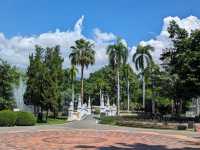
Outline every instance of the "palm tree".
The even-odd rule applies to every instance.
[[[101,100],[102,93],[102,89],[105,84],[104,80],[102,79],[98,79],[96,80],[97,88],[98,90],[99,88],[99,97]]]
[[[130,108],[130,87],[129,76],[131,71],[132,73],[132,70],[129,64],[125,64],[123,67],[124,76],[126,81],[127,86],[126,84],[127,94],[127,109],[129,112]]]
[[[69,77],[71,81],[72,85],[72,100],[74,106],[74,82],[76,78],[78,71],[78,70],[75,65],[72,65],[70,69],[69,70]]]
[[[151,85],[152,95],[151,94],[152,104],[152,113],[155,114],[155,106],[156,90],[156,79],[160,78],[160,73],[159,66],[152,61],[149,65],[150,66],[146,67],[144,71],[146,78],[149,78],[149,81]]]
[[[126,48],[124,49],[123,60],[123,69],[124,77],[126,81],[127,87],[126,86],[127,90],[127,109],[129,112],[130,108],[130,90],[129,92],[130,87],[129,78],[129,74],[131,71],[131,69],[128,63],[127,64],[128,59],[128,55],[129,53],[128,48]]]
[[[134,54],[132,59],[135,64],[136,70],[139,70],[140,71],[142,76],[143,94],[143,108],[145,108],[145,80],[144,71],[145,69],[153,60],[150,52],[154,51],[154,48],[149,45],[145,46],[139,45],[136,50],[135,54]]]
[[[80,40],[75,41],[75,46],[71,46],[71,48],[72,52],[70,53],[69,57],[71,60],[71,64],[75,65],[79,65],[81,68],[81,100],[83,104],[84,95],[83,97],[83,75],[85,67],[87,69],[89,65],[93,65],[95,62],[95,52],[93,48],[93,44],[92,44],[88,41],[84,39],[80,39]]]
[[[127,47],[125,46],[120,38],[118,38],[116,44],[110,45],[107,47],[107,54],[109,57],[109,63],[113,68],[113,70],[116,70],[117,74],[117,113],[119,116],[120,110],[120,91],[119,74],[119,69],[122,64],[123,64],[124,60],[126,57],[126,55]]]

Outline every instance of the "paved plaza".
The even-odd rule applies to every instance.
[[[77,121],[65,124],[66,125],[55,125],[47,126],[49,125],[30,127],[24,127],[0,128],[0,150],[74,150],[72,149],[79,150],[127,150],[167,150],[200,150],[200,136],[198,133],[185,131],[154,130],[148,129],[140,129],[120,127],[115,127],[106,125],[102,125],[96,124],[95,120],[91,118],[81,121]]]

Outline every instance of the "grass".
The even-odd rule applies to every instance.
[[[121,126],[131,127],[140,128],[144,128],[161,129],[173,129],[186,130],[186,127],[184,125],[178,126],[178,128],[174,125],[166,125],[162,123],[154,122],[153,122],[149,120],[141,120],[136,118],[132,116],[127,116],[113,117],[103,116],[98,119],[100,119],[99,123],[101,124],[105,124]]]
[[[47,123],[37,123],[37,125],[50,125],[63,124],[67,122],[67,120],[65,119],[58,119],[48,118],[48,119]]]

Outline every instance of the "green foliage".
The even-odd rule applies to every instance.
[[[57,46],[53,48],[47,48],[46,50],[44,64],[45,65],[44,72],[44,76],[43,81],[44,79],[43,87],[43,91],[42,95],[45,101],[44,102],[47,110],[50,109],[55,112],[58,112],[58,109],[61,109],[62,97],[61,93],[62,89],[64,74],[62,67],[63,60],[60,55],[60,50],[59,46]]]
[[[16,103],[12,100],[6,100],[1,97],[0,98],[0,110],[8,109],[12,109],[15,104]]]
[[[43,97],[42,96],[42,87],[44,80],[43,82],[44,74],[44,64],[42,63],[43,59],[42,56],[44,49],[38,46],[36,46],[35,49],[35,57],[32,53],[32,55],[30,55],[29,60],[30,62],[27,71],[27,87],[24,96],[24,100],[25,104],[29,105],[33,105],[36,107],[44,107],[43,103],[44,101]]]
[[[2,110],[4,111],[0,111],[0,126],[14,126],[16,121],[17,117],[16,113],[12,112],[14,111],[6,110]]]
[[[141,70],[143,72],[144,70],[153,60],[150,52],[154,51],[154,48],[148,45],[146,46],[139,45],[136,50],[136,53],[134,54],[132,59],[135,64],[137,70]]]
[[[118,38],[115,44],[111,45],[110,44],[107,48],[107,52],[106,52],[109,58],[109,65],[111,65],[114,69],[118,69],[121,65],[127,61],[128,55],[128,49],[126,45],[124,45],[124,44],[120,38]]]
[[[15,103],[14,104],[13,93],[13,85],[18,83],[19,79],[19,73],[18,73],[16,68],[15,67],[11,67],[8,63],[0,59],[0,110],[7,109],[12,109]]]
[[[170,37],[173,43],[173,47],[165,50],[162,56],[161,60],[163,60],[163,65],[165,69],[169,74],[172,81],[170,86],[169,87],[170,91],[169,95],[174,101],[176,112],[181,112],[181,105],[185,103],[185,101],[189,100],[196,97],[200,96],[200,41],[200,30],[196,30],[191,32],[191,34],[190,34],[184,29],[180,28],[176,22],[172,21],[169,26],[168,31],[170,35]]]
[[[111,66],[109,65],[110,66],[106,66],[98,70],[93,73],[91,73],[89,78],[85,81],[86,96],[88,99],[89,95],[92,99],[92,104],[95,105],[99,105],[100,101],[100,88],[102,94],[110,96],[109,97],[112,105],[112,103],[115,103],[116,105],[116,98],[117,100],[116,94],[116,90],[115,73]],[[131,71],[129,73],[130,91],[130,99],[132,102],[137,101],[138,96],[139,84],[136,74],[134,73],[130,67]],[[121,102],[121,106],[125,105],[127,106],[127,99],[126,84],[126,80],[123,75],[123,67],[121,67],[120,69],[119,67],[120,77],[120,85],[122,90],[121,91],[121,98],[122,96]],[[125,107],[123,108],[127,109],[127,107]]]
[[[56,116],[56,114],[61,106],[64,76],[64,72],[62,68],[63,59],[61,58],[60,54],[60,50],[59,46],[56,46],[52,48],[48,48],[44,49],[38,46],[37,45],[35,49],[36,51],[35,55],[32,54],[29,58],[30,62],[27,72],[27,87],[24,95],[25,101],[26,104],[30,104],[35,106],[41,108],[41,111],[46,110],[52,110]]]
[[[35,125],[36,121],[36,119],[32,113],[28,112],[16,112],[17,116],[16,123],[14,123],[18,126],[30,126]]]

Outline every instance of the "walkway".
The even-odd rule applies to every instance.
[[[114,126],[96,124],[96,120],[95,120],[90,116],[84,120],[71,122],[64,125],[46,125],[31,127],[14,127],[0,128],[0,150],[65,150],[74,150],[72,149],[81,150],[142,150],[200,150],[200,135],[196,133],[192,132],[161,130],[141,129],[121,127],[112,127]]]

